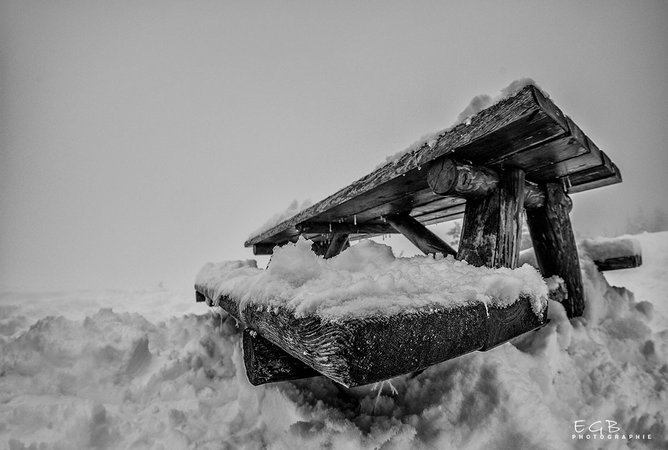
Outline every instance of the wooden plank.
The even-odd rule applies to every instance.
[[[418,215],[413,215],[414,218],[423,224],[430,224],[427,222],[436,221],[436,223],[444,221],[443,219],[450,216],[461,214],[465,211],[465,203],[461,203],[455,207],[450,207],[445,209],[434,211],[428,214]],[[440,218],[442,220],[437,220]]]
[[[453,197],[443,197],[438,196],[430,198],[434,199],[427,203],[414,207],[410,212],[413,217],[418,217],[440,211],[455,209],[465,204],[465,199]]]
[[[530,87],[528,91],[523,90],[516,96],[479,113],[469,125],[462,124],[451,130],[437,142],[433,150],[425,150],[425,159],[434,160],[433,155],[441,156],[450,152],[455,159],[465,159],[473,163],[483,165],[492,160],[502,160],[528,147],[535,146],[568,133],[568,127],[564,116],[554,104],[543,96],[538,89]],[[472,133],[467,129],[471,126],[475,127]]]
[[[457,259],[466,261],[470,264],[478,266],[515,268],[518,260],[522,224],[524,196],[524,173],[521,169],[513,168],[501,176],[501,182],[498,188],[485,197],[478,199],[471,199],[467,201]]]
[[[562,185],[557,183],[547,183],[546,188],[547,198],[545,207],[526,211],[527,220],[538,265],[544,277],[559,276],[566,282],[569,296],[563,303],[569,318],[581,316],[584,310],[584,298],[582,280],[577,249],[569,215],[572,206],[572,202],[565,192]]]
[[[454,249],[419,222],[408,214],[389,215],[386,220],[393,227],[402,234],[425,254],[431,254],[456,255],[457,253]]]
[[[389,234],[398,232],[390,225],[382,222],[378,223],[360,223],[356,225],[353,223],[327,223],[305,222],[296,226],[303,233],[344,234]]]
[[[273,254],[273,248],[277,245],[282,245],[282,243],[280,244],[271,243],[267,244],[263,243],[258,243],[260,244],[254,244],[253,247],[253,251],[254,255],[269,255]]]
[[[504,159],[527,148],[538,146],[569,134],[568,121],[556,107],[533,87],[527,87],[515,96],[499,103],[473,117],[469,124],[461,124],[445,132],[437,140],[433,147],[426,146],[417,151],[406,154],[397,160],[387,164],[329,197],[273,228],[247,241],[246,246],[264,242],[286,241],[299,234],[294,225],[304,222],[337,222],[362,212],[377,214],[375,218],[393,213],[409,212],[418,205],[430,202],[429,193],[422,192],[427,186],[423,168],[436,159],[446,154],[484,165],[487,160],[498,159],[502,165]],[[520,167],[530,171],[532,167]]]
[[[602,187],[615,184],[622,182],[622,178],[621,174],[615,165],[613,163],[613,169],[612,167],[613,175],[603,178],[599,178],[592,181],[583,181],[575,180],[579,183],[574,185],[573,184],[568,188],[568,194],[582,192],[588,190]]]
[[[600,165],[570,174],[567,178],[569,187],[568,193],[579,192],[596,187],[600,187],[617,182],[621,182],[621,175],[616,165],[601,151],[602,161]]]
[[[485,304],[477,302],[451,307],[432,305],[423,309],[400,313],[388,316],[384,315],[366,318],[350,317],[327,321],[315,315],[296,317],[288,310],[282,307],[266,308],[250,303],[240,312],[236,300],[223,296],[218,300],[218,304],[244,324],[293,357],[301,361],[318,372],[347,387],[364,385],[423,369],[429,366],[475,350],[491,347],[545,323],[545,310],[540,319],[525,307],[531,302],[527,296],[518,300],[519,304],[509,310],[501,308],[497,311],[492,307],[489,314],[495,322],[491,326]],[[516,334],[504,333],[500,326],[505,323]],[[271,375],[265,371],[263,376],[266,380]],[[537,318],[521,317],[525,313]],[[277,358],[285,358],[280,352]],[[490,325],[494,331],[490,335]]]
[[[601,164],[601,153],[595,145],[590,145],[591,142],[582,131],[570,118],[566,117],[569,133],[553,139],[538,146],[531,147],[501,161],[494,161],[490,162],[491,167],[500,162],[505,165],[527,168],[527,178],[537,182],[549,181],[566,175],[583,168]]]
[[[359,386],[383,380],[414,371],[481,348],[485,343],[487,314],[484,303],[473,303],[467,306],[451,308],[433,307],[423,311],[362,319],[351,317],[335,322],[327,322],[316,316],[298,318],[283,308],[261,309],[250,303],[239,319],[247,326],[254,328],[261,335],[295,358],[300,360],[318,372],[347,387]],[[238,310],[238,306],[230,306],[236,301],[222,296],[219,305],[230,311]]]
[[[243,330],[242,346],[244,362],[248,379],[251,384],[256,386],[268,383],[306,378],[320,375],[317,371],[287,353],[249,328]]]
[[[543,326],[546,322],[547,310],[543,311],[543,318],[540,318],[533,313],[530,302],[528,298],[523,298],[507,307],[501,307],[497,305],[489,305],[488,331],[485,344],[481,350],[486,351],[504,343],[528,331],[534,330]]]
[[[638,267],[642,265],[642,255],[628,255],[622,256],[609,258],[602,260],[596,260],[594,261],[599,271],[607,271],[625,269],[633,268]]]

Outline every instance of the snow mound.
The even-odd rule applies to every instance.
[[[601,237],[594,239],[585,239],[580,243],[579,248],[585,252],[591,259],[601,261],[612,258],[639,255],[642,253],[641,243],[636,239],[628,238],[610,238]]]
[[[645,288],[642,295],[609,284],[590,261],[582,262],[587,304],[585,317],[568,320],[560,303],[549,304],[549,325],[487,352],[475,352],[429,368],[420,374],[392,379],[397,394],[388,386],[343,388],[322,377],[255,387],[247,383],[242,360],[239,329],[218,310],[197,305],[203,314],[163,318],[149,311],[158,293],[129,294],[125,301],[119,292],[112,298],[125,308],[134,303],[143,314],[100,309],[81,318],[81,302],[65,303],[66,294],[61,294],[60,316],[54,316],[52,295],[0,297],[0,398],[0,448],[72,449],[76,448],[201,449],[237,448],[254,449],[330,448],[335,449],[474,449],[497,448],[527,449],[668,448],[668,322],[660,312],[665,307],[668,266],[668,232],[636,236],[643,243],[645,266],[613,273]],[[583,424],[595,431],[587,431],[580,440],[574,428]],[[608,434],[608,420],[619,430]],[[192,306],[192,295],[179,300]],[[170,302],[171,294],[161,293]]]
[[[270,306],[286,306],[300,316],[317,313],[322,318],[334,320],[349,315],[364,317],[375,315],[390,315],[432,305],[448,306],[482,301],[490,305],[507,306],[518,300],[521,295],[530,296],[533,310],[539,316],[547,305],[547,287],[537,270],[528,265],[513,270],[504,268],[496,269],[474,267],[453,258],[435,258],[427,256],[418,256],[410,258],[395,258],[390,247],[368,240],[364,240],[331,259],[326,260],[311,251],[311,242],[300,238],[294,245],[290,243],[276,250],[267,270],[258,269],[252,260],[206,264],[197,276],[196,285],[216,300],[223,294],[239,300],[241,307],[250,302]]]

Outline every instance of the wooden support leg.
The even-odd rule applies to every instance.
[[[338,255],[344,250],[349,247],[348,234],[334,234],[330,242],[330,244],[324,256],[325,259],[328,259]]]
[[[546,187],[546,202],[544,207],[527,211],[527,221],[538,265],[544,278],[557,275],[565,281],[568,291],[568,297],[563,303],[569,318],[581,316],[584,310],[584,303],[583,288],[578,255],[574,236],[569,216],[572,205],[571,201],[559,183],[548,183]]]
[[[433,254],[440,253],[444,255],[456,255],[456,251],[441,239],[419,222],[407,213],[391,215],[386,217],[387,222],[394,228],[402,234],[415,245],[425,254]]]
[[[299,360],[293,357],[274,344],[247,328],[243,332],[243,355],[247,376],[251,384],[257,386],[267,383],[312,377],[320,375],[319,373]]]
[[[519,246],[521,239],[521,234],[525,189],[524,172],[520,169],[513,168],[505,172],[502,176],[498,187],[482,198],[471,198],[467,200],[462,231],[457,259],[466,261],[470,264],[477,266],[516,268],[519,255]]]

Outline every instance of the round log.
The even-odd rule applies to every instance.
[[[456,196],[468,199],[478,199],[491,193],[499,186],[500,175],[493,170],[482,166],[476,166],[455,161],[449,158],[441,158],[432,164],[428,171],[427,181],[434,194],[445,196]],[[525,196],[523,205],[525,209],[532,209],[542,207],[545,203],[545,192],[538,186],[532,183],[526,182],[524,186]]]

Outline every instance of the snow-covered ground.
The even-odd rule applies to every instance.
[[[476,352],[435,366],[412,378],[400,377],[392,380],[399,393],[367,387],[344,389],[320,377],[253,388],[246,380],[240,349],[240,335],[233,322],[202,304],[195,304],[192,292],[176,293],[166,291],[0,294],[0,448],[212,448],[556,448],[666,448],[668,444],[668,232],[636,235],[643,247],[643,267],[600,275],[591,262],[583,261],[587,306],[585,317],[568,321],[561,306],[551,301],[548,326],[485,353]],[[590,426],[580,440],[576,430]],[[633,293],[610,285],[627,286]]]

